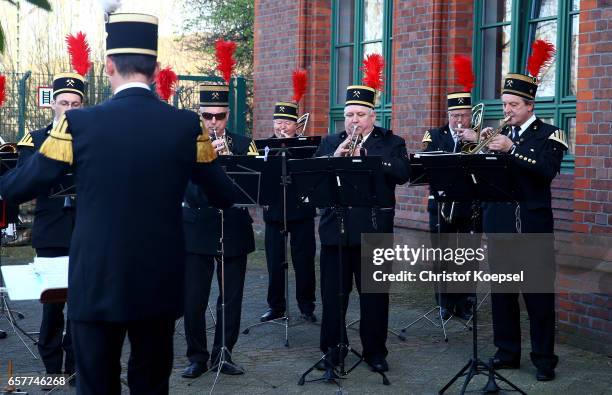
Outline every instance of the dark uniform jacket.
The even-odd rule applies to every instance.
[[[461,152],[461,142],[458,143],[456,148],[449,125],[447,124],[439,128],[426,131],[422,141],[425,146],[424,151],[427,152],[437,151],[450,152]],[[457,203],[456,201],[453,212],[453,218],[470,218],[472,214],[471,204],[465,203]],[[437,201],[433,199],[433,195],[430,190],[428,202],[428,211],[431,215],[435,215],[437,224],[437,217],[438,205]],[[451,202],[448,204],[444,205],[445,215],[450,215]]]
[[[520,197],[520,219],[522,233],[553,233],[553,223],[551,203],[551,183],[555,176],[559,173],[564,152],[567,148],[563,131],[552,125],[544,123],[541,119],[537,118],[522,134],[519,141],[515,143],[516,147],[514,153],[510,154],[514,165],[514,175]],[[516,204],[508,203],[489,203],[484,205],[484,231],[488,233],[516,233]],[[511,129],[507,128],[503,134],[509,134]]]
[[[221,214],[217,208],[212,207],[205,193],[195,183],[189,182],[185,192],[183,208],[183,225],[185,233],[186,247],[187,252],[196,254],[209,255],[220,255],[221,247],[220,239],[221,235]],[[252,219],[247,208],[232,207],[224,210],[224,256],[231,257],[246,255],[255,250]],[[246,155],[249,150],[251,139],[237,134],[230,133],[226,130],[227,135],[231,137],[231,152],[236,155]]]
[[[32,229],[32,247],[36,249],[43,248],[69,248],[74,222],[74,218],[75,214],[74,210],[64,210],[64,198],[49,198],[49,190],[36,196],[36,203],[35,214]],[[52,123],[46,127],[29,133],[18,143],[19,154],[17,166],[21,166],[31,157],[34,152],[38,150],[47,137],[52,127]]]
[[[297,194],[292,184],[289,184],[287,188],[287,205],[286,212],[288,221],[293,221],[305,219],[314,218],[316,214],[316,209],[310,205],[298,204],[298,199]],[[283,222],[283,203],[282,198],[263,209],[263,218],[265,222]],[[275,134],[269,138],[277,138]]]
[[[409,178],[409,167],[406,148],[404,139],[383,128],[375,127],[363,146],[367,151],[367,156],[382,156],[386,185],[390,191],[395,191],[395,186],[407,182]],[[393,232],[394,220],[394,207],[375,209],[358,207],[348,209],[346,217],[345,226],[348,231],[348,245],[353,246],[361,245],[361,233],[388,233]],[[323,208],[319,228],[319,234],[322,245],[339,245],[339,232],[337,218],[331,208]],[[347,137],[347,133],[344,131],[336,134],[330,135],[323,139],[315,156],[328,156],[333,154],[337,148]]]
[[[51,153],[65,153],[58,144],[68,141],[67,147],[72,156],[72,168],[77,195],[77,216],[71,243],[69,272],[68,315],[71,320],[121,322],[176,318],[182,316],[184,301],[184,269],[185,243],[183,234],[181,205],[188,180],[192,179],[202,186],[213,203],[225,207],[231,205],[235,191],[231,183],[217,162],[197,163],[197,139],[201,131],[198,116],[193,112],[176,109],[161,101],[147,89],[135,87],[120,91],[109,100],[97,106],[66,111],[67,135],[50,136],[56,145],[46,144],[22,166],[9,172],[0,179],[0,195],[10,201],[28,200],[45,190],[70,169],[69,154],[61,160],[50,159]],[[63,118],[57,128],[61,133]]]

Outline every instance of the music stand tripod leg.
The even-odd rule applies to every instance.
[[[217,267],[217,270],[221,269],[221,279],[220,290],[219,290],[221,298],[221,346],[216,359],[213,363],[211,369],[199,377],[201,378],[209,372],[216,371],[216,375],[212,386],[210,392],[212,394],[217,383],[224,365],[229,365],[243,372],[244,374],[244,370],[233,363],[228,362],[233,359],[231,353],[226,345],[226,338],[225,334],[226,330],[225,317],[225,273],[224,244],[224,214],[223,210],[219,210],[221,219],[221,235],[220,242],[221,248],[220,263]],[[190,386],[199,380],[199,378],[187,384]]]

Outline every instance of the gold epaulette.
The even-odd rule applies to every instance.
[[[72,137],[68,130],[68,121],[65,115],[62,116],[49,134],[48,138],[45,140],[40,149],[40,153],[48,158],[67,163],[72,164],[73,160]]]
[[[431,134],[428,129],[424,135],[423,140],[422,138],[422,143],[428,143],[432,142]]]
[[[197,142],[197,163],[209,163],[213,161],[218,157],[212,145],[208,130],[205,126],[201,120],[200,121],[201,134],[198,135]]]
[[[566,149],[570,149],[567,143],[565,133],[562,129],[558,129],[547,138],[558,142],[563,145]]]
[[[247,155],[251,156],[255,156],[259,155],[259,153],[256,146],[254,141],[252,140],[251,140],[247,154]]]
[[[33,140],[31,135],[28,131],[28,133],[24,135],[22,139],[17,143],[17,146],[21,148],[22,147],[26,147],[33,148],[34,146]]]

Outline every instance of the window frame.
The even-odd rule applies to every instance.
[[[557,20],[557,39],[555,43],[556,50],[555,91],[555,96],[536,97],[536,114],[542,118],[553,118],[555,124],[565,131],[567,140],[570,141],[568,126],[569,118],[576,118],[576,95],[569,95],[570,82],[572,22],[573,15],[579,15],[580,10],[572,11],[572,0],[558,0],[557,13],[555,17],[531,18],[537,0],[513,0],[509,24],[511,29],[510,38],[510,53],[509,68],[510,72],[525,73],[525,65],[531,49],[532,26],[539,22],[549,20]],[[475,75],[480,76],[482,72],[483,30],[488,28],[508,25],[508,21],[489,24],[484,24],[483,19],[485,0],[476,0],[474,6],[473,59]],[[477,83],[474,90],[475,103],[481,102],[485,105],[484,120],[500,119],[502,112],[500,99],[482,99],[481,83]],[[575,155],[567,153],[563,158],[562,173],[573,173]]]
[[[352,42],[338,43],[338,28],[339,0],[332,0],[331,31],[329,102],[329,124],[328,133],[332,134],[340,131],[335,128],[336,122],[344,119],[344,104],[336,104],[338,99],[337,94],[337,48],[353,46],[352,84],[357,85],[361,83],[362,77],[363,45],[380,42],[382,46],[382,54],[385,60],[384,89],[381,93],[376,107],[377,119],[377,124],[388,129],[391,124],[392,108],[392,42],[393,0],[383,0],[383,31],[380,40],[363,40],[364,10],[365,0],[354,0],[355,8],[353,23],[354,27]]]

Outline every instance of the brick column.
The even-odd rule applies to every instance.
[[[425,0],[399,1],[394,2],[393,41],[393,130],[406,139],[409,153],[423,149],[421,142],[423,134],[428,128],[441,126],[445,123],[446,105],[446,92],[460,88],[454,84],[455,77],[452,68],[454,54],[471,55],[472,32],[473,28],[473,2],[465,0],[444,1],[440,0],[429,1]],[[427,187],[406,187],[397,188],[396,225],[412,228],[428,229],[428,218],[426,210]]]
[[[327,115],[329,107],[329,56],[331,6],[328,1],[286,0],[255,0],[254,74],[253,134],[255,138],[269,137],[272,133],[272,119],[274,102],[284,100],[292,100],[292,89],[291,74],[296,67],[303,67],[308,71],[309,87],[300,107],[301,113],[310,111],[309,134],[324,134],[327,129]]]

